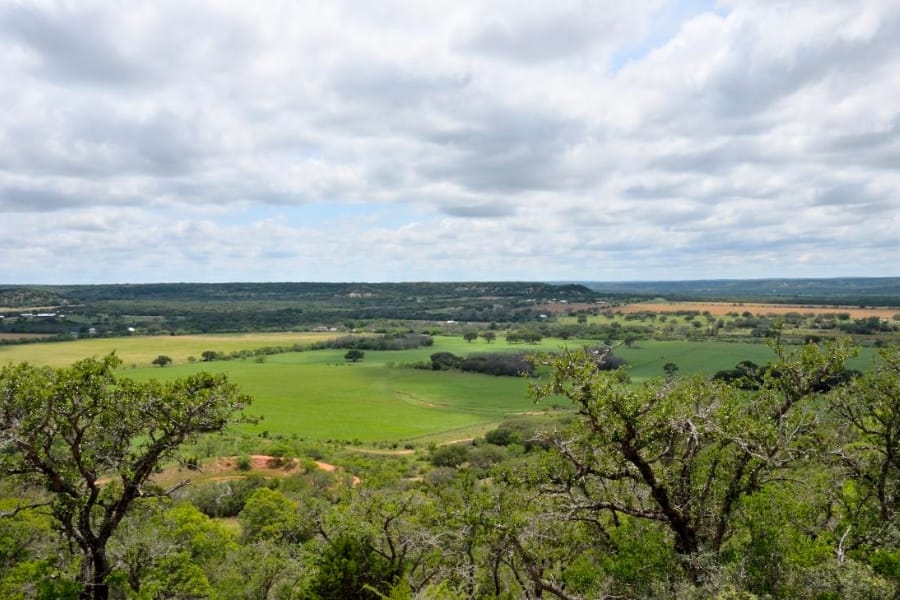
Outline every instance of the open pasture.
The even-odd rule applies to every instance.
[[[240,426],[244,432],[258,434],[265,432],[308,439],[391,443],[441,441],[476,436],[510,416],[544,410],[528,400],[526,379],[410,368],[411,364],[428,363],[431,353],[443,351],[459,355],[490,351],[552,351],[583,346],[586,341],[546,339],[539,344],[508,344],[501,339],[489,344],[481,339],[468,343],[460,337],[437,336],[433,346],[403,351],[366,351],[363,361],[351,365],[342,358],[346,350],[326,350],[279,354],[256,359],[187,363],[187,356],[199,356],[203,350],[228,351],[315,341],[329,335],[301,333],[114,338],[0,347],[3,362],[28,360],[35,363],[60,366],[86,356],[99,356],[114,350],[124,359],[123,375],[140,379],[172,379],[203,370],[224,373],[255,399],[249,413],[265,418],[258,424]],[[681,375],[696,373],[709,375],[748,359],[762,365],[774,356],[771,349],[763,343],[660,341],[638,341],[632,347],[620,346],[614,351],[627,360],[629,373],[635,383],[662,376],[665,362],[675,362]],[[159,354],[171,355],[176,363],[164,368],[150,366],[150,361]],[[865,348],[851,366],[864,369],[871,361],[871,350]]]
[[[621,346],[616,349],[616,353],[628,361],[628,370],[633,382],[637,383],[651,378],[663,376],[662,366],[670,361],[679,367],[679,375],[683,376],[697,373],[709,376],[720,370],[733,368],[740,361],[749,360],[762,366],[776,357],[774,352],[766,343],[747,343],[704,341],[651,341],[638,341],[631,347]],[[848,368],[863,370],[873,363],[873,348],[860,348],[859,354],[848,361]],[[788,354],[797,347],[787,346]]]
[[[265,417],[260,424],[241,426],[247,432],[292,435],[305,439],[372,442],[413,440],[449,434],[464,438],[474,429],[481,430],[485,424],[498,422],[507,416],[534,410],[534,405],[526,396],[527,381],[520,379],[387,366],[408,352],[367,352],[363,362],[348,364],[343,359],[343,349],[273,355],[261,364],[252,360],[225,361],[160,368],[142,368],[125,370],[128,377],[170,379],[201,370],[224,373],[255,399],[249,413]]]

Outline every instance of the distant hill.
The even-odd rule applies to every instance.
[[[0,307],[21,308],[52,306],[58,306],[65,303],[63,298],[57,294],[48,290],[23,287],[0,287]]]
[[[646,296],[659,296],[675,300],[761,301],[783,303],[801,302],[806,303],[894,306],[900,306],[900,277],[880,278],[767,279],[743,280],[647,281],[623,282],[599,282],[587,281],[579,283],[601,294]]]
[[[367,301],[374,303],[423,299],[439,299],[494,298],[516,299],[535,298],[545,299],[556,298],[570,301],[591,300],[597,295],[587,287],[576,284],[557,285],[537,282],[414,282],[392,283],[334,283],[300,282],[236,283],[178,283],[39,286],[42,290],[52,291],[74,303],[117,301],[231,302],[237,301],[275,302],[316,301],[320,302]]]

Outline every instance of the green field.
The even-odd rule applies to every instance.
[[[774,359],[775,355],[772,349],[765,343],[758,343],[695,341],[639,341],[630,348],[622,346],[616,349],[616,353],[620,355],[628,361],[628,371],[633,381],[638,382],[663,375],[662,366],[668,362],[674,362],[679,368],[679,375],[686,375],[696,373],[711,375],[720,370],[731,368],[741,361],[749,360],[761,365]],[[873,352],[872,348],[861,348],[858,356],[849,361],[848,367],[864,370],[872,363]]]
[[[247,431],[295,435],[302,438],[322,440],[358,440],[366,443],[414,440],[445,440],[470,437],[509,416],[539,410],[527,397],[527,380],[511,377],[498,377],[447,371],[437,372],[400,366],[404,364],[427,361],[433,352],[446,351],[459,354],[491,350],[557,350],[560,346],[558,339],[534,346],[509,346],[503,343],[466,342],[460,338],[437,337],[434,346],[406,351],[367,351],[362,362],[350,365],[343,360],[344,350],[326,350],[268,356],[263,364],[252,359],[179,365],[162,369],[149,367],[124,370],[127,376],[138,378],[174,378],[204,369],[224,373],[255,399],[251,412],[265,418],[259,425],[245,427]]]
[[[526,379],[415,369],[403,365],[428,361],[431,354],[442,350],[460,355],[479,351],[554,350],[581,347],[582,341],[547,340],[537,345],[509,345],[501,341],[488,344],[482,340],[469,343],[458,337],[436,337],[432,347],[403,351],[367,351],[363,361],[352,365],[343,361],[344,350],[325,350],[273,355],[261,362],[251,359],[188,364],[186,358],[208,349],[223,351],[311,341],[310,334],[253,334],[237,335],[118,338],[2,347],[4,362],[25,360],[52,365],[63,365],[83,356],[98,356],[115,349],[124,360],[123,374],[129,377],[172,379],[202,370],[224,373],[255,399],[250,412],[265,418],[260,424],[243,426],[245,432],[289,435],[312,440],[360,441],[364,443],[418,441],[445,441],[475,436],[510,416],[548,409],[534,404],[527,397]],[[662,365],[671,361],[679,366],[680,374],[700,373],[708,375],[747,359],[762,365],[774,356],[766,344],[714,342],[642,341],[615,351],[628,361],[629,374],[636,383],[662,374]],[[163,368],[149,366],[150,360],[160,353],[174,357],[175,365]],[[851,366],[864,369],[871,360],[871,350],[865,348]]]

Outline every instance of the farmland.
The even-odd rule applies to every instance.
[[[328,338],[330,334],[301,334],[295,333],[114,338],[9,346],[0,349],[4,362],[26,361],[60,367],[84,356],[98,356],[114,351],[122,358],[124,375],[138,379],[173,379],[202,370],[224,373],[255,399],[250,413],[264,418],[259,424],[241,426],[244,433],[292,436],[310,440],[373,443],[425,442],[474,437],[509,417],[544,410],[568,408],[562,405],[536,406],[528,399],[526,379],[414,368],[409,365],[427,363],[432,352],[450,352],[458,355],[490,351],[556,351],[564,347],[577,348],[592,341],[545,339],[540,344],[516,345],[478,340],[470,343],[457,336],[435,336],[434,346],[404,351],[367,351],[363,361],[352,365],[343,359],[344,350],[322,350],[276,354],[265,358],[206,362],[187,362],[209,348],[221,352],[317,341]],[[617,354],[628,361],[628,372],[635,384],[662,375],[664,363],[674,362],[683,374],[699,373],[709,375],[747,359],[761,364],[772,358],[772,351],[763,343],[700,342],[648,340],[615,349]],[[171,355],[174,364],[163,369],[149,364],[159,354]],[[865,367],[872,353],[865,348],[855,364]]]
[[[793,313],[824,315],[839,313],[847,313],[851,318],[858,319],[877,317],[884,319],[890,319],[899,312],[900,308],[892,307],[871,307],[829,306],[806,304],[741,303],[719,302],[642,302],[617,306],[616,310],[626,314],[650,311],[659,312],[678,312],[691,311],[706,312],[717,317],[725,316],[734,313],[749,312],[753,314],[768,315],[785,315]]]
[[[142,336],[84,339],[67,342],[22,344],[0,346],[0,363],[27,361],[36,364],[58,367],[67,365],[81,358],[104,355],[114,351],[126,366],[135,365],[149,365],[154,358],[161,354],[170,356],[175,363],[187,362],[189,357],[199,358],[203,351],[210,350],[226,352],[251,349],[272,345],[306,344],[328,338],[329,334],[315,333],[275,333],[265,333],[193,335],[189,336]]]

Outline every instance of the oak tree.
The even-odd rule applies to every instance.
[[[106,545],[137,498],[166,493],[151,483],[150,476],[167,459],[173,456],[179,445],[203,432],[219,431],[232,422],[244,420],[242,410],[250,401],[222,376],[201,373],[171,382],[140,382],[118,377],[115,372],[121,361],[113,354],[100,359],[86,359],[61,369],[22,364],[5,366],[0,373],[0,476],[14,478],[23,486],[43,487],[48,497],[47,505],[56,527],[81,552],[80,599],[105,600],[109,595],[108,576],[113,572]]]

